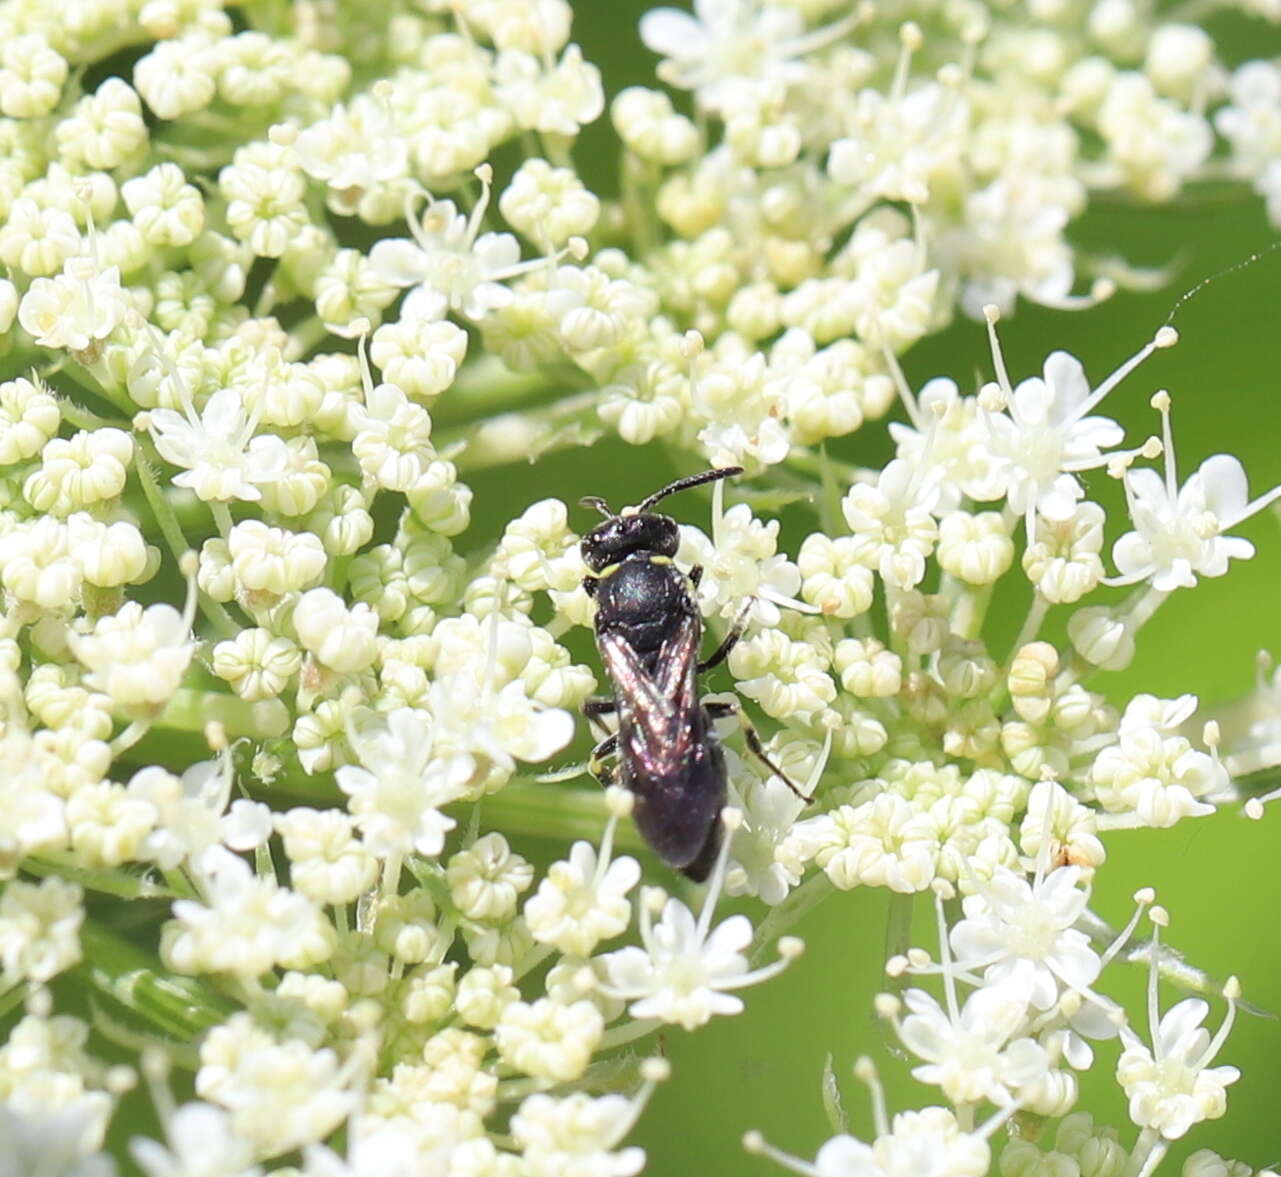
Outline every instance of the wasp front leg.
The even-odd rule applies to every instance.
[[[713,719],[737,716],[747,747],[765,767],[782,781],[797,797],[807,804],[813,803],[814,797],[803,793],[798,786],[794,784],[783,770],[775,764],[768,754],[755,728],[737,701],[713,701],[703,704],[707,712]]]

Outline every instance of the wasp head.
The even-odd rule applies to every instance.
[[[611,517],[588,533],[581,541],[580,549],[585,562],[593,572],[598,572],[636,552],[669,557],[674,556],[679,545],[679,532],[676,522],[669,517],[649,512],[640,512]]]

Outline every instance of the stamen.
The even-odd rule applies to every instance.
[[[742,1139],[742,1145],[745,1151],[751,1155],[763,1156],[785,1168],[807,1177],[819,1177],[818,1171],[814,1166],[776,1148],[768,1143],[759,1131],[752,1130],[745,1133]]]
[[[949,930],[947,925],[943,893],[936,883],[934,890],[940,954],[940,968],[943,978],[943,983],[949,1018],[954,1025],[959,1023],[960,1013],[948,939]]]
[[[744,822],[743,810],[727,805],[721,812],[720,819],[723,830],[722,841],[714,868],[708,883],[697,926],[697,934],[700,944],[706,940],[719,896],[723,885],[733,836]]]
[[[874,1129],[878,1137],[888,1135],[890,1128],[886,1107],[885,1093],[874,1064],[870,1057],[865,1055],[856,1060],[853,1070],[854,1076],[868,1087],[872,1108]]]
[[[1168,914],[1163,907],[1154,906],[1148,915],[1153,925],[1153,934],[1149,950],[1149,975],[1147,993],[1147,1009],[1149,1025],[1149,1032],[1154,1061],[1161,1062],[1159,1030],[1160,1018],[1158,989],[1159,985],[1160,932],[1162,928],[1168,926]]]
[[[479,165],[472,174],[481,182],[481,194],[467,222],[467,239],[469,244],[473,244],[478,237],[484,215],[490,202],[492,188],[493,170],[489,163]]]
[[[924,432],[926,427],[917,401],[894,354],[882,337],[881,348],[889,373],[913,427],[919,432]]]
[[[1145,911],[1155,900],[1155,891],[1150,887],[1141,889],[1134,894],[1135,910],[1126,925],[1100,957],[1101,968],[1105,968],[1128,943]]]
[[[1223,995],[1227,1003],[1227,1009],[1223,1022],[1204,1052],[1194,1065],[1197,1070],[1203,1069],[1216,1057],[1230,1033],[1236,1017],[1238,1003],[1241,996],[1241,986],[1236,976],[1230,976],[1224,986]]]
[[[1000,316],[999,308],[990,303],[982,308],[987,327],[991,354],[999,387],[1007,402],[1012,399],[1013,392],[996,329]]]
[[[1173,346],[1178,340],[1178,333],[1172,327],[1162,326],[1157,332],[1153,339],[1111,374],[1083,404],[1077,413],[1077,419],[1084,418],[1127,376],[1155,351]]]
[[[894,102],[900,101],[905,94],[913,54],[923,46],[924,38],[921,29],[915,22],[906,22],[899,28],[899,37],[901,46],[889,94],[889,101]]]
[[[1177,497],[1178,488],[1177,463],[1172,430],[1171,410],[1172,402],[1167,390],[1159,390],[1148,403],[1162,415],[1162,439],[1164,455],[1165,486],[1167,495],[1172,501]]]

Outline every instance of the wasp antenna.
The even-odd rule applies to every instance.
[[[607,518],[615,518],[614,514],[604,499],[598,496],[586,496],[579,499],[579,507],[595,509]]]
[[[680,491],[741,474],[743,467],[731,466],[709,470],[677,480],[649,496],[635,508],[637,513],[644,513],[661,500]]]

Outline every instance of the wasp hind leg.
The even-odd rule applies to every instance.
[[[807,804],[813,803],[814,795],[806,795],[769,756],[754,726],[736,701],[715,701],[705,703],[704,708],[713,719],[737,716],[748,748],[765,767],[782,781],[797,797]]]

